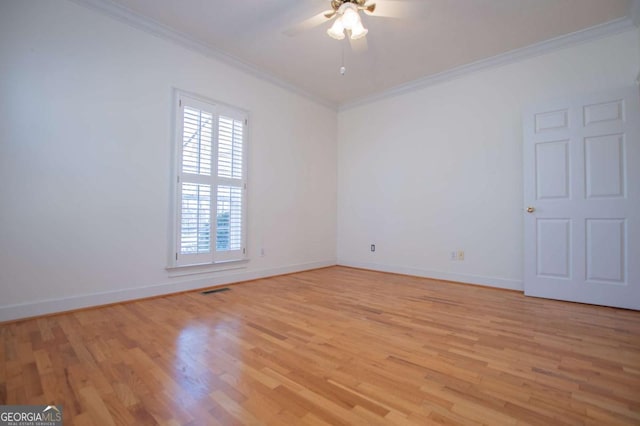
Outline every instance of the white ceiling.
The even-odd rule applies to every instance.
[[[400,19],[363,16],[363,23],[369,30],[366,51],[353,50],[347,40],[338,41],[326,36],[329,21],[295,36],[284,35],[283,31],[308,18],[330,8],[327,0],[111,0],[129,10],[166,26],[217,51],[221,51],[274,77],[332,104],[344,104],[388,90],[411,81],[440,73],[470,63],[628,16],[631,0],[378,0],[378,7],[398,12],[410,11],[410,17]],[[339,72],[343,54],[347,73],[342,77]]]

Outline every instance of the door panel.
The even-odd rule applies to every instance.
[[[568,139],[561,141],[556,141],[536,143],[535,148],[536,197],[537,200],[548,199],[569,198],[569,160]]]
[[[559,109],[561,110],[536,113],[535,116],[535,132],[540,133],[551,130],[566,129],[568,126],[568,109]]]
[[[569,219],[541,219],[537,221],[537,277],[565,278],[567,279],[571,278],[571,240],[570,236],[571,230],[571,224]]]
[[[638,88],[627,88],[571,99],[566,99],[535,106],[526,111],[524,117],[524,169],[525,233],[524,286],[526,295],[636,309],[640,309],[640,113]]]
[[[586,138],[585,141],[585,151],[586,159],[585,163],[586,187],[586,195],[587,199],[603,197],[624,197],[625,180],[624,165],[625,154],[624,153],[624,134],[615,134]]]
[[[624,219],[586,219],[586,239],[587,261],[586,280],[593,282],[600,282],[620,284],[625,284],[626,255],[625,240],[626,228]]]
[[[624,106],[624,100],[620,99],[615,99],[617,100],[587,105],[583,106],[584,114],[584,126],[586,127],[593,124],[607,122],[617,121],[622,122],[623,120]]]

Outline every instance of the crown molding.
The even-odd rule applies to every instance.
[[[69,0],[75,3],[92,9],[148,33],[170,41],[241,70],[253,76],[308,99],[329,109],[342,111],[430,86],[442,83],[474,72],[507,64],[592,40],[623,32],[640,25],[640,0],[631,0],[628,16],[572,33],[457,67],[408,82],[377,93],[339,104],[316,95],[266,72],[254,65],[145,16],[134,11],[111,0]]]
[[[547,53],[556,50],[627,31],[635,27],[631,17],[625,17],[541,42],[457,67],[438,73],[426,76],[375,94],[340,104],[339,111],[347,110],[359,106],[410,92],[458,78],[478,71],[508,64]],[[634,5],[639,4],[640,0],[633,0]]]
[[[254,65],[200,41],[161,23],[132,10],[111,0],[69,0],[79,5],[84,6],[153,35],[176,43],[182,46],[239,69],[253,76],[268,82],[333,110],[337,110],[339,105],[289,83],[262,70]]]

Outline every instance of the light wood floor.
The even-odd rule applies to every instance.
[[[227,292],[204,295],[194,292],[0,325],[0,404],[63,404],[65,424],[188,424],[192,425],[265,424],[483,424],[498,425],[521,424],[640,424],[640,312],[529,298],[518,293],[338,267],[239,284]]]

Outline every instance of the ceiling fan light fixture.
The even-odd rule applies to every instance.
[[[351,34],[350,38],[353,40],[357,40],[361,38],[365,37],[368,32],[368,29],[364,28],[364,27],[361,22],[358,22],[351,30]]]
[[[344,25],[342,20],[342,16],[339,16],[334,22],[332,26],[327,30],[327,34],[331,37],[337,40],[341,40],[345,38],[344,29]]]
[[[358,25],[362,26],[361,21],[357,7],[352,3],[346,3],[341,6],[341,9],[344,8],[341,18],[342,18],[344,29],[351,30]]]
[[[374,10],[375,4],[367,6],[363,6],[366,0],[333,0],[332,5],[337,16],[332,26],[327,30],[327,34],[334,39],[341,40],[345,39],[345,32],[349,35],[352,40],[357,40],[366,36],[368,31],[362,24],[360,13],[360,9],[365,10]],[[336,9],[337,4],[341,5]],[[330,17],[325,13],[328,18]]]

